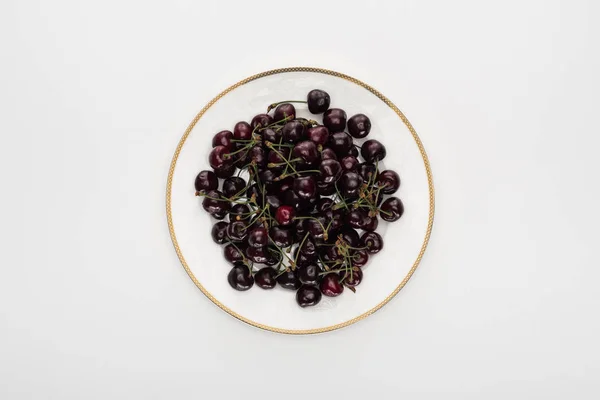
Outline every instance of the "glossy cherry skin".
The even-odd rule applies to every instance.
[[[335,152],[330,148],[324,148],[322,152],[321,153],[321,158],[322,160],[331,159],[338,160],[338,158]]]
[[[324,260],[327,261],[331,262],[339,260],[342,260],[344,257],[342,253],[338,250],[337,246],[327,246],[324,254],[323,255]]]
[[[213,171],[203,170],[197,176],[194,183],[196,191],[199,193],[205,193],[209,191],[218,189],[218,179],[216,175]]]
[[[363,230],[372,232],[376,230],[378,226],[378,219],[376,215],[372,216],[367,215],[362,227]]]
[[[369,253],[365,250],[356,250],[352,256],[352,265],[354,266],[361,267],[367,264],[367,263],[369,259]]]
[[[369,133],[371,129],[371,121],[366,115],[362,114],[357,114],[353,116],[348,120],[348,132],[355,138],[362,138],[366,137]]]
[[[282,133],[283,141],[289,143],[295,143],[302,140],[304,138],[305,130],[305,126],[300,122],[296,120],[287,122],[282,129]]]
[[[225,130],[219,132],[215,134],[212,140],[212,147],[215,147],[220,145],[226,147],[230,152],[234,147],[234,142],[232,142],[232,139],[234,139],[233,134],[231,131]]]
[[[229,211],[230,207],[230,202],[226,200],[222,199],[223,197],[222,193],[217,190],[210,190],[206,195],[203,200],[202,205],[205,210],[206,211],[211,214],[223,214],[223,216]]]
[[[376,167],[374,164],[366,163],[362,163],[357,166],[356,171],[363,179],[366,182],[373,181],[375,177],[373,176],[376,172]]]
[[[297,268],[296,270],[292,270],[284,272],[277,277],[277,282],[282,288],[293,290],[297,290],[301,285],[300,281],[297,274]]]
[[[278,105],[275,109],[273,119],[276,122],[286,119],[286,121],[295,119],[296,115],[296,111],[294,106],[290,103],[284,103]]]
[[[263,289],[271,289],[275,287],[277,282],[276,281],[276,277],[277,273],[275,269],[271,267],[264,267],[254,274],[254,279],[257,286]]]
[[[282,195],[288,191],[289,190],[293,190],[293,187],[294,177],[288,177],[279,182],[279,194]]]
[[[310,285],[302,285],[296,293],[296,301],[299,306],[304,308],[317,305],[321,301],[322,295],[320,291],[316,286]]]
[[[314,259],[317,257],[317,246],[314,241],[309,235],[301,244],[301,248],[299,244],[298,249],[301,253],[309,258]]]
[[[268,187],[272,186],[279,174],[270,169],[266,169],[259,172],[259,180],[261,185],[266,185],[266,187]]]
[[[213,148],[209,154],[209,163],[211,167],[216,170],[227,166],[231,165],[233,161],[229,156],[229,150],[225,147],[220,145]]]
[[[298,270],[298,277],[301,283],[306,284],[317,285],[320,280],[320,275],[319,277],[320,270],[318,266],[314,264],[311,264],[306,266],[300,267]]]
[[[245,221],[234,221],[230,222],[227,228],[227,235],[229,239],[233,242],[241,242],[245,241],[248,235],[247,229],[247,225]]]
[[[317,240],[323,240],[325,232],[324,229],[327,225],[327,222],[324,216],[319,215],[312,219],[306,219],[304,223],[306,229],[311,236],[313,238]]]
[[[219,221],[213,225],[211,232],[211,236],[214,242],[218,244],[222,244],[228,241],[226,230],[227,230],[228,223],[223,221]]]
[[[248,235],[248,242],[249,246],[254,247],[260,248],[265,247],[268,243],[268,234],[267,230],[263,227],[257,227],[251,231]]]
[[[363,277],[363,273],[361,269],[360,268],[356,268],[356,270],[352,269],[354,270],[347,272],[348,273],[344,272],[340,276],[345,279],[343,281],[345,285],[351,287],[355,287],[359,285],[362,281]]]
[[[278,144],[282,135],[281,131],[279,130],[275,130],[271,128],[266,128],[260,131],[264,142],[269,142]]]
[[[327,196],[335,194],[336,192],[334,183],[326,183],[322,181],[317,181],[317,191],[319,195],[323,196]]]
[[[247,257],[255,263],[264,264],[268,262],[269,256],[268,251],[263,247],[251,247],[251,246],[246,248],[245,253]]]
[[[255,197],[257,204],[262,207],[262,194],[259,188],[257,183],[253,183],[255,184],[250,185],[246,191],[246,196],[249,198]]]
[[[241,195],[246,186],[246,182],[243,178],[237,177],[231,177],[224,180],[222,190],[224,195],[229,198],[233,197],[235,195]]]
[[[228,244],[223,248],[224,258],[232,264],[235,264],[244,261],[244,254],[240,250],[244,251],[244,247],[241,245],[237,245],[237,247],[232,244]]]
[[[321,281],[320,286],[320,290],[323,295],[330,297],[335,297],[339,295],[343,292],[344,288],[340,282],[340,276],[334,273],[331,273],[324,276]]]
[[[233,131],[233,135],[234,139],[239,140],[250,140],[252,137],[252,127],[248,123],[244,121],[239,121],[235,126]]]
[[[323,124],[332,132],[340,132],[344,130],[346,126],[346,120],[347,116],[344,110],[337,108],[332,108],[324,112],[323,118]]]
[[[271,210],[271,212],[276,212],[276,211],[282,204],[281,200],[278,196],[274,195],[266,195],[265,199]]]
[[[328,160],[323,160],[319,166],[319,168],[321,175],[321,180],[326,184],[334,183],[339,179],[342,173],[342,167],[338,161],[330,159],[326,159]]]
[[[357,148],[354,144],[350,150],[349,149],[348,155],[353,156],[353,157],[358,158],[359,154],[358,146]]]
[[[251,161],[255,162],[259,169],[265,168],[267,159],[267,155],[263,147],[259,145],[256,145],[251,148],[249,152],[249,157]]]
[[[230,177],[234,174],[236,170],[236,166],[228,164],[220,168],[215,168],[214,171],[217,177],[223,179],[229,178]]]
[[[254,284],[254,279],[247,266],[242,264],[239,264],[234,266],[231,270],[228,275],[228,281],[231,287],[239,291],[245,291],[250,289]]]
[[[304,267],[315,263],[316,259],[316,257],[311,257],[304,254],[298,251],[297,247],[293,252],[293,258],[295,261],[297,266],[300,267]]]
[[[329,137],[329,130],[324,126],[320,125],[313,127],[309,128],[307,132],[308,139],[312,141],[318,145],[324,146],[328,143]]]
[[[307,232],[308,232],[304,224],[305,219],[299,219],[294,221],[293,225],[294,231],[294,237],[297,242],[298,242],[302,241]]]
[[[382,236],[375,232],[365,232],[361,237],[361,242],[360,240],[361,247],[367,247],[368,253],[373,254],[378,253],[383,247],[383,241]]]
[[[317,193],[316,181],[313,176],[306,176],[302,177],[298,177],[294,179],[293,189],[300,199],[308,200],[315,197]]]
[[[269,231],[269,235],[272,240],[277,247],[283,248],[288,247],[292,245],[294,241],[294,233],[293,228],[289,228],[278,226],[272,226]]]
[[[313,141],[308,140],[306,141],[301,141],[295,145],[292,151],[292,156],[295,158],[301,158],[303,166],[311,166],[316,165],[320,158],[317,146]]]
[[[317,202],[316,206],[316,210],[319,212],[324,212],[331,209],[334,205],[335,203],[332,199],[328,198],[322,198]]]
[[[330,97],[328,93],[322,90],[317,89],[313,89],[308,93],[307,98],[307,103],[309,110],[312,114],[320,114],[324,112],[329,108],[330,102]]]
[[[346,171],[352,171],[356,172],[357,167],[359,164],[359,162],[356,157],[352,156],[347,156],[343,158],[342,158],[340,163],[343,170]]]
[[[353,145],[352,137],[348,134],[344,132],[336,132],[330,135],[329,143],[329,147],[333,150],[339,158],[346,156]]]
[[[257,130],[261,128],[264,128],[273,123],[273,119],[270,115],[266,114],[258,114],[252,119],[251,124],[250,124],[252,128]]]
[[[401,181],[399,175],[395,171],[391,170],[383,170],[379,175],[377,180],[379,185],[386,186],[380,191],[388,195],[395,193],[399,189]]]
[[[278,250],[271,246],[266,247],[266,253],[267,259],[265,263],[265,264],[269,266],[273,266],[279,264],[281,260],[282,257]]]
[[[344,225],[345,213],[344,208],[333,210],[331,209],[323,211],[323,215],[324,215],[327,222],[326,226],[329,225],[329,231],[335,232],[339,229]]]
[[[278,223],[282,226],[287,226],[291,224],[295,215],[295,209],[288,205],[281,205],[277,210],[275,214],[275,218]]]
[[[389,222],[393,222],[401,218],[404,212],[404,207],[402,202],[399,198],[395,197],[390,197],[383,202],[380,207],[381,211],[380,210],[380,215],[382,219]]]
[[[385,146],[378,141],[373,139],[371,139],[364,142],[361,147],[361,154],[363,158],[364,158],[366,162],[373,163],[377,161],[380,161],[384,159],[386,155],[386,150]]]
[[[341,190],[341,193],[346,197],[351,198],[355,198],[359,196],[359,191],[363,182],[362,177],[358,174],[354,172],[350,171],[345,171],[342,175],[338,184]]]
[[[359,247],[360,243],[360,239],[359,235],[357,231],[350,227],[345,227],[339,234],[344,242],[352,247]]]
[[[367,214],[363,210],[359,208],[360,209],[351,209],[346,215],[346,223],[351,227],[355,229],[362,229],[367,219]]]
[[[249,219],[251,215],[250,209],[247,205],[243,204],[235,204],[230,207],[229,213],[229,219],[231,222],[238,221],[245,221]]]
[[[268,154],[267,160],[269,169],[275,172],[281,172],[285,169],[286,165],[286,160],[289,159],[290,153],[291,151],[289,147],[276,147],[276,150],[271,150]]]

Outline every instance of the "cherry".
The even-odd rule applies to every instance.
[[[217,190],[210,190],[206,195],[203,200],[202,205],[205,210],[209,213],[213,215],[221,215],[224,217],[227,212],[230,208],[230,202],[224,199],[222,193]]]
[[[242,242],[246,239],[248,235],[247,230],[247,225],[245,221],[234,221],[230,222],[227,228],[227,235],[229,239],[233,242]]]
[[[276,277],[277,273],[275,269],[271,267],[267,267],[261,269],[255,273],[254,278],[257,286],[263,289],[271,289],[275,287],[277,282],[276,281]]]
[[[352,228],[348,227],[342,230],[338,236],[342,236],[341,237],[344,242],[352,247],[358,247],[360,243],[360,240],[358,232]]]
[[[256,263],[263,264],[267,263],[270,257],[264,247],[247,247],[245,251],[246,256],[251,260]]]
[[[257,227],[251,231],[248,235],[248,242],[249,246],[253,247],[262,248],[268,244],[268,234],[267,230],[263,227]]]
[[[248,267],[242,264],[239,264],[234,266],[231,270],[228,275],[228,281],[231,287],[239,291],[244,291],[248,290],[252,287],[254,283],[254,279]]]
[[[386,155],[386,151],[385,146],[378,141],[373,139],[371,139],[364,142],[361,147],[361,155],[367,162],[372,163],[376,161],[380,161],[384,159]]]
[[[220,222],[215,223],[211,231],[211,236],[214,242],[218,244],[222,244],[226,242],[228,240],[227,237],[226,231],[227,229],[228,223],[223,221],[218,221]]]
[[[249,199],[250,198],[254,197],[258,205],[262,207],[263,206],[262,201],[262,193],[260,189],[259,188],[257,183],[253,183],[255,184],[250,185],[246,191],[246,195]]]
[[[333,200],[329,198],[322,198],[317,202],[316,206],[316,210],[319,212],[325,212],[326,210],[330,210],[334,205],[335,204]]]
[[[335,261],[341,260],[345,257],[343,255],[336,246],[327,246],[324,255],[323,255],[326,261],[334,262]]]
[[[361,209],[352,209],[346,216],[346,223],[353,228],[358,229],[363,229],[367,218],[367,214]]]
[[[294,106],[290,103],[283,103],[278,105],[275,109],[273,118],[276,122],[280,121],[284,119],[291,120],[295,119],[296,115],[296,111]]]
[[[212,190],[216,190],[218,187],[218,179],[216,175],[213,171],[203,170],[197,176],[194,183],[196,191],[199,193],[205,193]]]
[[[316,182],[313,176],[301,176],[303,177],[298,177],[294,179],[293,189],[300,199],[308,200],[315,197],[317,193]]]
[[[295,190],[290,189],[281,194],[283,201],[284,204],[291,207],[295,210],[299,210],[304,209],[306,205],[306,201],[302,200],[294,191]]]
[[[331,159],[337,160],[338,159],[336,153],[330,148],[324,148],[322,152],[321,151],[321,156],[322,160]]]
[[[317,247],[314,241],[309,236],[304,240],[303,241],[302,245],[298,247],[298,251],[302,254],[309,258],[314,259],[317,257]]]
[[[337,108],[332,108],[325,111],[323,118],[323,123],[330,131],[335,132],[339,132],[344,130],[346,126],[346,120],[347,116],[344,110]]]
[[[271,128],[266,128],[261,131],[262,137],[264,142],[279,143],[280,139],[282,136],[282,134],[280,130],[275,130]]]
[[[368,253],[373,254],[378,253],[383,247],[383,241],[382,236],[375,232],[365,232],[361,237],[361,242],[360,240],[361,247],[367,247]]]
[[[360,268],[356,268],[356,270],[352,268],[352,271],[344,272],[341,274],[344,284],[345,285],[349,287],[354,287],[358,286],[361,282],[363,278],[363,273],[361,269]]]
[[[399,189],[400,185],[400,177],[395,171],[391,170],[383,170],[379,175],[377,180],[379,185],[383,185],[385,187],[380,191],[386,194],[393,194]]]
[[[353,157],[358,158],[359,154],[358,147],[355,146],[357,145],[353,145],[351,149],[349,150],[348,155],[353,156]]]
[[[218,168],[215,168],[214,171],[217,177],[223,179],[229,178],[230,177],[234,174],[236,169],[235,165],[227,165],[227,164],[222,167]]]
[[[292,156],[295,158],[301,158],[305,166],[310,166],[314,165],[318,162],[319,158],[319,153],[317,149],[317,145],[312,141],[309,140],[305,141],[301,141],[295,145],[292,151]]]
[[[348,130],[351,135],[355,138],[362,138],[366,137],[369,133],[371,129],[371,124],[370,120],[366,115],[362,114],[356,114],[348,120]]]
[[[315,261],[315,257],[308,256],[298,251],[297,247],[293,252],[293,258],[295,262],[298,267],[304,267],[314,263]]]
[[[322,297],[322,294],[316,286],[308,285],[302,285],[296,293],[296,300],[297,304],[301,307],[308,307],[317,305],[320,301]]]
[[[295,211],[294,208],[288,205],[281,205],[277,210],[275,214],[275,218],[278,223],[283,226],[286,226],[291,224],[295,215]]]
[[[251,124],[250,124],[253,129],[258,129],[266,127],[272,123],[273,123],[273,119],[270,115],[266,114],[258,114],[252,119]]]
[[[343,209],[331,210],[333,209],[329,209],[322,212],[327,220],[327,225],[329,225],[329,231],[334,232],[341,228],[344,223],[345,214]]]
[[[282,129],[282,136],[284,141],[290,143],[295,143],[301,140],[304,136],[305,131],[305,127],[302,123],[297,120],[287,122]]]
[[[287,190],[292,190],[293,188],[294,177],[288,177],[280,181],[279,188],[279,193],[280,195],[284,194]]]
[[[250,140],[252,137],[252,127],[248,123],[244,121],[240,121],[234,126],[233,135],[235,140]]]
[[[251,147],[249,154],[250,160],[254,162],[258,167],[259,169],[263,168],[266,164],[267,156],[265,153],[265,151],[262,146],[258,145]]]
[[[353,145],[352,137],[348,134],[344,132],[337,132],[330,135],[329,142],[329,147],[335,152],[338,157],[343,157],[347,155]]]
[[[273,211],[274,211],[279,208],[282,204],[282,203],[279,197],[275,195],[267,195],[266,198],[266,202]]]
[[[308,93],[307,98],[307,103],[309,110],[312,114],[320,114],[324,112],[329,108],[330,102],[330,97],[328,93],[322,90],[317,89],[313,89]]]
[[[276,279],[279,284],[285,289],[296,290],[301,286],[301,282],[299,281],[297,273],[297,269],[293,270],[286,271],[280,274]]]
[[[299,219],[294,221],[294,236],[296,241],[302,241],[307,232],[307,230],[304,224],[305,219]]]
[[[238,245],[228,244],[223,249],[225,259],[232,264],[236,264],[236,263],[244,261],[245,258],[242,252],[244,248],[243,245]]]
[[[325,146],[329,139],[329,131],[326,126],[318,125],[319,126],[312,127],[308,129],[308,139],[312,141],[318,145]]]
[[[225,130],[219,132],[215,134],[212,140],[212,145],[213,147],[220,146],[218,145],[223,146],[229,150],[229,151],[233,149],[234,147],[234,142],[232,142],[232,139],[234,139],[233,134],[231,131]]]
[[[244,221],[249,219],[251,214],[250,209],[246,204],[235,204],[230,208],[229,215],[229,219],[231,222],[238,221]]]
[[[378,220],[377,216],[370,216],[368,214],[364,221],[362,228],[363,230],[372,232],[376,230],[378,226]]]
[[[365,250],[356,250],[352,256],[352,265],[354,266],[361,267],[365,265],[368,261],[369,257],[369,253]]]
[[[267,257],[265,264],[269,266],[273,266],[280,263],[282,257],[278,250],[271,246],[269,246],[266,253]]]
[[[376,167],[374,164],[366,163],[362,163],[357,166],[356,172],[363,178],[363,180],[368,182],[371,181],[374,176],[376,172]]]
[[[323,215],[318,215],[318,216],[305,220],[305,226],[308,233],[315,239],[320,240],[324,238],[325,233],[324,229],[327,225],[327,221]]]
[[[338,161],[330,159],[321,161],[319,168],[321,175],[321,179],[325,184],[329,184],[337,181],[340,177],[342,173],[342,167]]]
[[[346,171],[341,175],[339,186],[343,195],[349,198],[354,198],[358,197],[360,188],[363,183],[362,177],[358,174],[350,171]]]
[[[290,247],[293,243],[294,239],[294,235],[293,228],[287,228],[279,226],[272,226],[269,231],[269,235],[271,239],[275,245],[281,248]]]
[[[270,151],[267,158],[268,162],[268,168],[273,171],[278,172],[282,172],[285,168],[287,166],[286,161],[290,156],[291,151],[289,147],[280,147],[275,151]]]
[[[272,185],[275,181],[278,175],[273,170],[269,169],[266,169],[259,172],[259,181],[262,185],[266,185],[268,187]]]
[[[326,183],[322,181],[317,181],[317,193],[322,196],[327,196],[332,195],[336,193],[335,184],[333,183]]]
[[[209,154],[209,164],[214,170],[221,169],[230,165],[231,165],[233,160],[229,156],[229,150],[224,146],[219,145],[213,148]]]
[[[341,166],[344,171],[356,171],[359,162],[356,157],[352,156],[347,156],[341,159]]]
[[[227,198],[231,198],[235,196],[235,195],[239,195],[243,193],[243,191],[246,187],[246,182],[243,178],[237,177],[231,177],[224,180],[222,189],[223,193]]]
[[[396,221],[396,220],[400,219],[404,212],[404,207],[402,202],[399,198],[395,197],[390,197],[383,202],[380,208],[380,215],[383,220],[390,222]]]
[[[319,283],[320,279],[319,273],[320,271],[319,267],[314,264],[312,264],[305,266],[298,268],[298,277],[301,283],[306,284],[310,284],[315,285]]]
[[[320,290],[324,296],[335,297],[339,295],[343,292],[344,288],[340,282],[339,274],[331,273],[324,276],[320,284]]]

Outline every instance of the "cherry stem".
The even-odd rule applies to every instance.
[[[302,103],[306,104],[307,102],[308,101],[292,100],[285,100],[287,101],[282,101],[275,103],[270,104],[267,109],[267,113],[278,106],[278,105],[286,103]]]
[[[294,262],[295,266],[297,264],[297,260],[299,256],[301,250],[305,242],[309,235],[309,232],[307,232],[304,237],[300,245],[299,245],[297,253],[295,257]]]
[[[267,142],[267,147],[268,147],[278,155],[279,155],[281,159],[283,159],[288,166],[291,167],[294,172],[297,172],[293,165],[290,164],[290,163],[287,159],[282,153],[277,150],[273,148],[273,144],[271,142]],[[281,179],[283,179],[282,177]]]
[[[289,173],[280,175],[279,177],[274,178],[274,181],[278,181],[286,178],[290,176],[301,175],[299,174],[306,173],[320,173],[320,170],[304,170],[298,171],[294,170],[294,172]],[[293,168],[291,165],[289,166]]]

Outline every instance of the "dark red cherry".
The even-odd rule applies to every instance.
[[[356,145],[353,145],[351,149],[349,150],[348,155],[352,156],[356,158],[358,158],[359,154],[358,146],[357,148]]]
[[[275,130],[271,128],[266,128],[260,131],[264,142],[269,142],[273,143],[278,144],[282,135],[281,130]]]
[[[324,276],[320,284],[320,290],[324,296],[335,297],[339,295],[343,292],[344,288],[340,282],[339,274],[331,273]]]
[[[239,177],[231,177],[224,180],[222,189],[223,193],[226,197],[231,198],[236,195],[241,195],[246,187],[246,181]]]
[[[345,197],[350,198],[355,198],[359,196],[359,192],[363,181],[362,177],[358,173],[347,171],[342,174],[338,186],[341,190],[341,192]]]
[[[297,266],[302,267],[307,266],[311,264],[314,264],[316,260],[316,257],[314,257],[308,256],[298,251],[298,248],[295,248],[292,254]]]
[[[255,263],[264,264],[268,261],[269,255],[267,250],[263,247],[251,247],[251,246],[246,248],[245,253],[247,257]]]
[[[255,184],[250,185],[246,191],[246,195],[249,199],[254,197],[258,205],[262,207],[263,206],[262,201],[262,193],[260,189],[259,188],[257,183],[253,183]]]
[[[366,221],[367,216],[366,212],[359,208],[360,209],[353,209],[349,211],[346,215],[346,223],[351,227],[355,229],[362,229]]]
[[[223,179],[229,178],[230,177],[234,174],[236,170],[236,165],[227,164],[220,168],[215,168],[214,171],[217,177]]]
[[[384,170],[379,174],[378,179],[378,184],[385,187],[380,191],[386,194],[393,194],[399,189],[400,185],[400,177],[395,171],[391,170]]]
[[[215,134],[212,140],[212,147],[220,146],[224,146],[225,147],[230,151],[234,148],[234,142],[232,142],[232,139],[234,139],[233,134],[231,131],[225,130],[219,132]]]
[[[293,228],[289,228],[278,226],[272,226],[269,231],[269,235],[272,240],[277,247],[283,248],[288,247],[292,245],[294,241],[294,235]]]
[[[334,151],[330,148],[324,148],[322,152],[321,151],[321,156],[322,160],[331,159],[337,160],[338,158]]]
[[[325,111],[323,118],[323,124],[332,132],[340,132],[344,130],[346,126],[346,120],[347,116],[344,110],[337,108],[332,108]]]
[[[304,308],[317,305],[321,301],[322,295],[320,291],[316,286],[310,285],[302,285],[296,293],[296,301],[299,306]]]
[[[340,235],[341,237],[344,242],[352,247],[359,247],[360,243],[360,239],[359,235],[357,231],[350,227],[346,227],[338,234],[338,238]]]
[[[356,172],[362,177],[365,182],[373,182],[375,178],[376,168],[377,167],[373,164],[367,163],[362,163],[357,166]]]
[[[362,138],[366,137],[369,133],[371,129],[371,124],[370,120],[366,115],[362,114],[357,114],[353,116],[348,120],[348,130],[351,135],[355,138]]]
[[[322,181],[317,181],[317,193],[322,196],[328,196],[332,195],[337,192],[336,191],[335,187],[335,183],[326,183]]]
[[[364,142],[361,147],[361,154],[363,158],[364,158],[366,162],[373,163],[377,161],[380,161],[384,159],[386,155],[386,151],[385,146],[378,141],[373,139],[371,139]]]
[[[248,290],[252,287],[254,283],[254,279],[248,267],[242,264],[239,264],[234,266],[231,270],[228,275],[228,281],[231,287],[239,291],[244,291]]]
[[[230,207],[229,213],[229,219],[231,222],[236,221],[244,221],[249,219],[251,215],[250,208],[245,204],[235,204]]]
[[[370,231],[372,232],[376,230],[378,226],[378,219],[376,215],[372,216],[367,215],[363,224],[362,229],[366,231]]]
[[[365,232],[361,237],[361,247],[367,247],[367,251],[371,254],[378,253],[383,247],[383,241],[382,236],[375,232]]]
[[[265,170],[259,172],[259,181],[261,185],[266,185],[267,189],[268,187],[272,186],[279,174],[270,169],[265,169]]]
[[[321,175],[321,180],[326,184],[334,183],[339,179],[342,173],[342,168],[339,162],[331,159],[327,159],[322,161],[319,168]]]
[[[248,235],[247,230],[247,223],[244,221],[233,221],[228,224],[227,230],[227,235],[229,239],[233,242],[242,242],[246,239]]]
[[[209,163],[212,168],[216,170],[227,166],[232,165],[233,161],[229,156],[229,151],[226,147],[222,146],[215,146],[209,154]]]
[[[330,135],[329,143],[329,147],[333,150],[339,158],[346,156],[353,145],[352,137],[348,134],[344,132],[337,132]]]
[[[328,198],[322,198],[317,202],[316,206],[316,210],[319,212],[324,212],[331,209],[334,205],[335,203],[332,199]]]
[[[305,126],[300,122],[296,120],[287,122],[282,129],[282,135],[284,142],[291,143],[296,143],[304,138],[305,130]]]
[[[203,170],[197,176],[195,180],[195,188],[198,193],[205,193],[209,191],[218,189],[218,179],[216,175],[213,171]]]
[[[404,207],[402,202],[399,198],[395,197],[390,197],[383,202],[380,207],[380,215],[383,220],[390,222],[400,219],[404,212]]]
[[[266,195],[265,199],[271,210],[271,212],[275,212],[282,204],[281,199],[276,195]]]
[[[266,114],[258,114],[252,119],[251,124],[250,124],[252,128],[257,130],[261,128],[264,128],[273,123],[273,119],[270,115]]]
[[[257,286],[263,289],[271,289],[275,287],[277,282],[276,281],[276,277],[277,273],[275,269],[271,267],[266,267],[261,269],[255,273],[254,278]]]
[[[232,264],[237,264],[235,263],[243,262],[245,258],[242,252],[245,246],[241,245],[227,244],[223,249],[225,259]]]
[[[217,190],[210,190],[206,195],[203,200],[202,205],[205,210],[206,211],[211,214],[226,214],[230,208],[230,202],[223,199],[223,196],[221,192]]]
[[[352,271],[344,272],[341,275],[344,285],[351,287],[355,287],[359,285],[361,282],[363,278],[363,273],[361,269],[357,268],[355,269],[350,270]]]
[[[342,158],[340,163],[343,170],[346,171],[356,171],[357,166],[359,163],[356,157],[352,156],[347,156],[343,158]]]
[[[319,125],[314,127],[309,128],[307,132],[308,139],[312,141],[318,145],[324,146],[328,143],[329,137],[329,131],[326,126]]]
[[[317,193],[316,182],[313,176],[304,176],[302,177],[298,177],[294,179],[293,189],[300,199],[304,199],[307,200],[315,197]]]
[[[278,122],[285,119],[287,121],[295,119],[296,115],[296,111],[294,106],[290,103],[284,103],[278,105],[275,109],[273,118],[275,122]]]
[[[293,190],[293,187],[294,177],[288,177],[280,181],[279,186],[279,194],[282,195],[287,191],[289,190]]]
[[[317,257],[317,246],[314,241],[310,236],[301,242],[301,244],[298,248],[301,253],[309,258],[313,258],[313,259]]]
[[[299,210],[304,208],[305,206],[306,201],[302,200],[294,191],[290,189],[281,194],[281,197],[283,201],[283,204],[291,207],[295,210]]]
[[[244,121],[239,121],[235,126],[233,131],[233,135],[235,140],[250,140],[252,137],[252,127],[248,123]]]
[[[302,164],[306,166],[311,166],[316,164],[319,160],[319,153],[317,149],[317,145],[312,141],[309,140],[305,141],[301,141],[295,145],[292,151],[292,156],[295,158],[302,158]]]
[[[211,236],[214,242],[218,244],[222,244],[226,242],[228,240],[226,232],[228,224],[228,223],[223,221],[219,221],[213,225],[211,232]]]
[[[317,89],[313,89],[308,93],[307,98],[307,103],[309,110],[312,114],[320,114],[324,112],[329,108],[330,102],[330,97],[328,93],[322,90]]]
[[[267,156],[262,146],[258,145],[251,147],[249,154],[249,157],[251,161],[253,161],[257,165],[259,169],[263,168],[266,164]]]
[[[295,290],[299,288],[301,284],[298,278],[297,273],[297,269],[295,270],[291,270],[281,273],[277,278],[277,283],[282,287],[286,289]]]
[[[310,219],[306,219],[304,224],[311,237],[317,240],[321,240],[324,239],[325,229],[327,225],[327,222],[324,216],[319,215]]]
[[[323,255],[325,260],[331,262],[335,261],[342,260],[344,259],[344,255],[340,252],[337,246],[326,246],[326,249],[324,255]]]
[[[281,205],[277,210],[275,214],[275,218],[278,223],[283,226],[287,226],[291,224],[295,215],[295,209],[288,205]]]
[[[356,250],[352,256],[352,265],[354,266],[361,267],[365,265],[368,262],[369,258],[369,253],[365,250]]]
[[[320,275],[319,277],[320,270],[318,266],[314,264],[309,265],[298,268],[298,277],[301,283],[305,284],[309,284],[316,285],[320,282]]]
[[[339,209],[335,210],[329,209],[322,212],[325,217],[327,222],[326,226],[329,225],[329,231],[334,232],[341,228],[344,224],[345,215],[344,212],[344,208]]]
[[[276,151],[272,150],[268,153],[268,168],[275,172],[281,172],[285,169],[287,165],[286,160],[289,159],[290,153],[291,151],[289,147],[276,147]]]
[[[268,244],[268,234],[267,230],[263,227],[257,227],[251,231],[248,235],[248,242],[249,246],[253,247],[262,248]]]
[[[294,236],[296,241],[298,242],[302,241],[305,236],[307,232],[307,230],[304,224],[304,219],[299,219],[294,221],[293,225],[294,229]]]
[[[269,266],[273,266],[279,264],[281,260],[282,256],[280,252],[272,246],[269,246],[265,249],[267,249],[266,253],[267,257],[265,264]]]

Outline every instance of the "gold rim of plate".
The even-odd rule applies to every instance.
[[[322,333],[342,328],[362,320],[379,310],[391,300],[407,283],[419,265],[426,249],[429,241],[433,225],[435,208],[433,180],[429,161],[423,145],[416,131],[402,112],[386,97],[374,88],[359,80],[339,72],[325,69],[309,67],[289,67],[270,70],[253,75],[242,80],[229,87],[212,99],[193,119],[184,133],[176,149],[170,166],[167,183],[166,200],[166,209],[169,231],[176,253],[185,270],[196,286],[215,304],[224,311],[236,318],[246,323],[259,328],[277,333],[298,335]],[[330,326],[319,328],[299,330],[293,330],[274,327],[255,322],[238,314],[224,305],[218,300],[199,282],[190,269],[180,249],[173,224],[171,209],[171,201],[172,181],[177,161],[182,148],[193,128],[208,109],[224,96],[238,87],[261,78],[268,76],[292,72],[303,72],[324,74],[341,78],[363,87],[375,95],[395,112],[407,127],[412,135],[420,151],[426,171],[429,190],[429,215],[426,233],[419,253],[412,267],[402,281],[384,300],[368,311],[356,317],[344,322]]]

